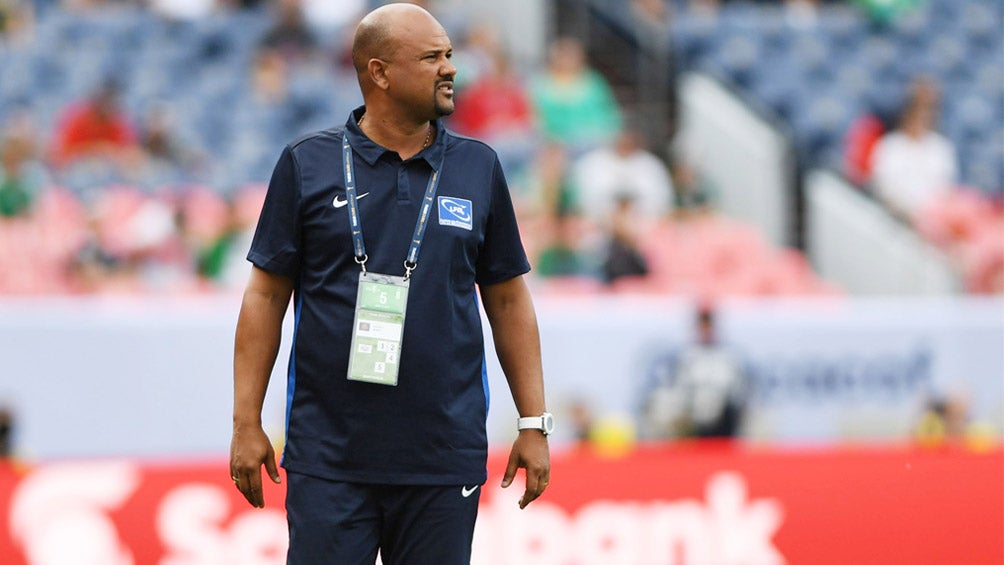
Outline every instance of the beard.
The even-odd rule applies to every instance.
[[[439,118],[450,115],[455,112],[455,105],[453,95],[447,95],[440,92],[439,89],[440,85],[444,82],[448,82],[452,83],[452,76],[450,79],[437,81],[434,90],[433,103],[434,101],[434,109],[437,118]]]

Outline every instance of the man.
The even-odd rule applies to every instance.
[[[296,140],[285,148],[275,169],[248,259],[254,264],[237,325],[234,368],[235,400],[231,463],[232,480],[252,505],[262,508],[261,465],[279,483],[273,450],[260,422],[262,403],[279,344],[282,318],[292,295],[295,303],[295,333],[289,366],[287,439],[282,463],[287,472],[287,511],[290,534],[289,563],[373,563],[379,548],[383,563],[469,563],[480,486],[486,479],[486,418],[488,399],[476,285],[495,337],[496,349],[521,418],[502,484],[508,487],[520,466],[525,469],[526,489],[519,503],[523,508],[543,492],[549,480],[548,434],[553,424],[545,408],[538,331],[530,297],[522,275],[530,270],[518,234],[507,186],[495,153],[483,143],[450,135],[438,119],[454,111],[452,49],[443,27],[425,10],[410,4],[390,4],[371,12],[360,22],[353,41],[353,57],[364,101],[342,128],[323,131]]]
[[[715,325],[715,313],[710,305],[699,308],[696,316],[698,343],[686,347],[678,354],[654,366],[653,375],[656,381],[646,400],[642,419],[645,435],[655,438],[679,437],[720,438],[736,437],[740,433],[747,397],[745,370],[741,359],[736,353],[718,341]]]

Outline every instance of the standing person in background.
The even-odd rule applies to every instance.
[[[715,314],[710,305],[699,309],[696,316],[697,342],[684,348],[660,369],[658,380],[646,397],[641,417],[643,430],[652,438],[733,438],[740,434],[748,397],[745,369],[738,354],[719,342],[716,331]]]
[[[14,454],[13,443],[13,439],[14,417],[12,412],[6,408],[0,406],[0,460],[12,458]]]
[[[545,405],[538,331],[531,299],[522,275],[529,270],[501,166],[494,152],[483,143],[451,135],[439,120],[454,109],[452,47],[444,29],[427,11],[411,4],[389,4],[366,15],[356,29],[352,53],[365,105],[352,112],[344,127],[306,135],[285,147],[275,169],[248,259],[254,264],[237,324],[234,364],[234,423],[230,466],[234,484],[252,505],[262,508],[261,466],[279,482],[272,446],[261,425],[262,404],[279,345],[283,315],[293,295],[296,322],[289,368],[287,439],[282,463],[288,479],[286,504],[290,536],[289,563],[374,563],[378,550],[386,565],[414,563],[469,564],[480,489],[486,478],[488,393],[476,286],[493,330],[497,353],[521,417],[502,485],[510,486],[519,467],[525,468],[526,488],[519,505],[524,508],[544,491],[550,478],[547,437],[554,425]]]
[[[935,197],[953,190],[956,181],[957,169],[955,149],[949,140],[935,131],[940,101],[940,95],[937,87],[931,79],[920,77],[911,84],[909,96],[896,129],[880,138],[874,149],[872,183],[878,197],[894,211],[911,218]]]

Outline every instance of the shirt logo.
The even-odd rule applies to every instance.
[[[464,498],[468,498],[469,497],[478,489],[478,485],[469,488],[465,486],[462,487],[461,493]]]
[[[336,195],[333,200],[332,205],[337,209],[341,208],[347,205],[348,202],[346,198],[341,199]],[[370,194],[371,193],[367,192],[356,196],[357,200],[361,199]]]
[[[468,200],[454,197],[438,196],[439,222],[440,225],[462,228],[468,230],[472,230],[473,209],[472,202]]]

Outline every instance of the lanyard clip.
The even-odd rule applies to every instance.
[[[363,274],[367,273],[365,265],[368,259],[368,255],[364,254],[360,256],[358,255],[354,256],[355,262],[360,265]]]
[[[409,280],[412,272],[417,268],[417,263],[405,260],[404,262],[405,272],[404,280]]]

